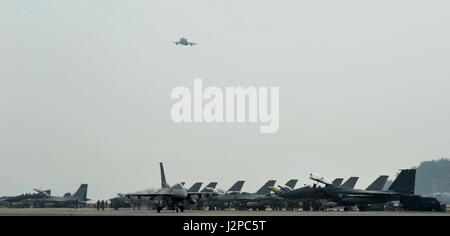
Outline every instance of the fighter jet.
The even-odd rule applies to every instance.
[[[29,207],[30,205],[29,203],[21,202],[24,200],[34,199],[48,196],[51,194],[51,190],[44,190],[46,191],[42,191],[35,193],[28,193],[15,196],[4,196],[0,198],[0,205],[3,207]]]
[[[192,46],[197,45],[197,43],[193,42],[189,42],[186,38],[182,37],[179,41],[173,43],[177,45]]]
[[[402,170],[398,177],[394,181],[390,188],[386,191],[374,190],[361,190],[339,187],[337,187],[321,178],[317,178],[311,175],[310,178],[325,185],[325,187],[316,187],[318,186],[300,188],[289,192],[279,194],[281,197],[298,199],[302,199],[325,200],[335,202],[339,206],[344,206],[348,207],[353,206],[358,206],[362,210],[368,210],[372,204],[383,203],[399,200],[404,195],[413,194],[415,185],[415,169],[408,169],[406,170]],[[379,188],[379,183],[386,177],[381,177],[372,184]]]
[[[209,192],[205,193],[209,196],[207,199],[204,205],[208,205],[210,209],[221,208],[221,209],[225,209],[225,207],[231,207],[232,203],[237,197],[240,194],[245,181],[241,180],[239,181],[238,181],[229,188],[225,193],[221,193],[218,191],[212,188],[208,188]]]
[[[265,197],[269,194],[270,194],[270,188],[267,187],[272,186],[275,184],[276,180],[268,180],[257,192],[253,193],[242,192],[235,200],[237,201],[246,202],[257,200]]]
[[[63,197],[57,196],[51,196],[49,191],[44,191],[38,188],[33,189],[39,193],[39,197],[33,197],[22,200],[21,202],[25,203],[29,203],[35,206],[39,206],[46,207],[50,206],[53,207],[73,207],[77,208],[81,205],[85,205],[88,200],[87,196],[88,184],[82,184],[74,194],[66,193]]]
[[[184,185],[180,183],[174,184],[176,185],[171,186],[167,183],[164,171],[163,163],[160,163],[161,181],[161,188],[156,191],[157,192],[151,193],[136,193],[126,194],[125,197],[131,198],[135,197],[139,199],[143,197],[149,198],[149,200],[157,200],[157,212],[159,213],[162,209],[166,207],[173,208],[178,212],[179,211],[184,212],[184,205],[186,201],[194,202],[192,196],[198,196],[202,194],[198,192],[190,192],[182,186]]]
[[[284,205],[287,208],[292,208],[289,206],[293,205],[294,201],[289,201],[286,199],[280,197],[277,193],[292,191],[297,183],[299,179],[290,179],[284,186],[278,185],[278,188],[273,186],[268,186],[267,188],[269,191],[261,192],[259,196],[255,196],[250,197],[244,195],[241,200],[241,204],[245,203],[245,208],[250,208],[254,210],[265,210],[268,205],[273,209],[282,209]],[[273,180],[266,183],[266,185],[270,184]],[[270,191],[276,192],[271,194]]]
[[[265,208],[263,204],[261,203],[266,202],[268,201],[266,200],[271,200],[270,195],[270,191],[272,190],[268,187],[275,185],[276,180],[268,180],[257,192],[253,193],[244,192],[240,194],[236,195],[236,196],[233,200],[233,204],[234,204],[238,207],[243,209],[247,209],[248,207],[248,203],[252,202],[250,204],[252,208],[261,208],[259,209]]]

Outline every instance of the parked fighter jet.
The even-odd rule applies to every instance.
[[[380,203],[384,203],[392,201],[400,200],[401,197],[405,195],[414,194],[415,188],[415,181],[416,169],[408,169],[406,170],[402,170],[401,172],[387,191],[375,190],[355,190],[343,189],[333,190],[325,188],[321,189],[334,199],[332,200],[336,202],[341,206],[358,206],[360,210],[365,210],[369,209],[372,205]],[[374,183],[374,185],[378,185],[378,182],[381,182],[385,177],[380,177],[382,180],[377,179]],[[375,189],[380,189],[379,185],[377,188]],[[374,189],[371,185],[371,189]]]
[[[272,186],[275,184],[276,180],[268,180],[257,192],[253,193],[248,193],[246,192],[239,194],[235,200],[235,201],[244,202],[256,201],[265,197],[270,194],[270,189],[267,187]]]
[[[38,197],[34,198],[34,197],[22,200],[21,203],[28,203],[36,207],[74,207],[78,208],[80,205],[84,205],[88,201],[87,196],[88,184],[81,184],[77,191],[72,195],[68,193],[61,197],[59,196],[50,196],[50,192],[41,190],[36,188],[37,189],[33,189],[39,193]]]
[[[216,208],[218,207],[222,209],[226,207],[231,207],[233,201],[241,192],[241,190],[245,182],[245,181],[241,180],[239,181],[238,181],[229,188],[225,193],[221,193],[211,188],[209,188],[210,192],[208,193],[209,197],[206,201],[206,205],[210,206],[210,209]]]
[[[193,42],[189,42],[186,38],[182,37],[179,41],[175,42],[174,43],[174,44],[178,45],[181,44],[179,45],[189,46],[187,45],[193,46],[197,44],[198,43]]]
[[[299,179],[291,179],[283,186],[278,185],[278,188],[270,185],[270,183],[276,181],[274,180],[267,182],[265,186],[269,185],[266,191],[261,191],[259,195],[253,194],[253,196],[245,195],[241,196],[241,198],[237,200],[246,208],[251,208],[254,210],[265,210],[269,205],[273,209],[280,209],[284,206],[289,209],[289,202],[285,199],[280,197],[276,193],[292,191],[295,187],[295,186]],[[271,194],[270,191],[276,192],[275,194]]]
[[[239,194],[235,194],[232,198],[230,202],[231,203],[233,204],[235,208],[246,209],[247,209],[247,203],[252,202],[256,202],[257,205],[260,205],[259,202],[265,200],[270,194],[270,190],[269,186],[273,186],[274,185],[276,181],[274,180],[268,180],[257,192],[253,193],[243,192]]]
[[[137,197],[139,199],[146,196],[150,200],[157,200],[157,210],[158,214],[164,207],[174,208],[178,213],[179,209],[182,213],[184,211],[184,207],[185,201],[193,201],[192,196],[198,196],[202,194],[198,192],[188,192],[188,190],[183,187],[183,184],[179,183],[176,184],[171,187],[167,182],[164,171],[163,165],[164,164],[160,163],[161,181],[161,188],[153,193],[144,193],[126,194],[125,196],[129,198]]]
[[[281,197],[299,199],[326,200],[334,202],[339,206],[358,206],[362,210],[368,209],[372,204],[385,203],[391,201],[399,200],[401,196],[414,193],[415,177],[415,169],[409,169],[407,170],[402,170],[398,177],[394,181],[388,191],[359,190],[340,187],[337,187],[321,178],[317,178],[311,175],[310,178],[325,185],[325,187],[316,187],[318,186],[300,188],[289,192],[279,194]],[[375,186],[380,182],[379,178],[374,183]]]
[[[0,198],[0,205],[3,207],[29,207],[30,203],[21,203],[21,201],[26,200],[39,198],[43,197],[48,196],[51,194],[51,190],[44,190],[46,191],[42,191],[35,193],[28,193],[15,196],[4,196]]]

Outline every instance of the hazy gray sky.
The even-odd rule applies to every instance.
[[[54,194],[72,192],[82,183],[89,183],[89,197],[93,199],[113,197],[117,192],[130,192],[160,185],[158,162],[164,162],[169,183],[186,181],[189,186],[196,181],[219,181],[219,188],[225,189],[238,179],[245,179],[244,191],[255,191],[270,177],[284,184],[290,178],[300,178],[299,185],[310,182],[307,175],[313,171],[330,179],[337,177],[361,176],[357,187],[365,187],[380,174],[394,175],[398,169],[418,165],[420,161],[450,156],[450,18],[448,1],[379,0],[375,1],[265,1],[259,0],[143,1],[114,1],[110,0],[82,1],[38,1],[2,0],[0,4],[0,196],[31,192],[34,187],[52,188]],[[259,124],[174,124],[170,117],[172,89],[178,86],[192,87],[194,78],[202,78],[205,86],[280,86],[280,128],[277,134],[259,134]],[[193,47],[174,46],[173,42],[184,36],[200,45]]]

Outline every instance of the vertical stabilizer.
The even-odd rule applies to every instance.
[[[258,195],[264,195],[269,194],[271,190],[267,187],[272,186],[274,186],[276,182],[276,180],[270,180],[266,182],[256,193]]]
[[[240,192],[245,182],[245,181],[240,180],[242,181],[238,181],[226,192]]]
[[[286,186],[292,189],[294,189],[298,181],[298,179],[292,179],[288,181],[285,185]]]
[[[160,165],[161,179],[161,187],[164,188],[168,188],[170,187],[167,183],[164,171],[163,163],[161,161]]]
[[[359,178],[360,177],[350,177],[347,181],[342,184],[341,188],[349,189],[353,189],[355,186]]]
[[[332,184],[337,187],[340,187],[343,181],[343,178],[337,178],[333,180]]]
[[[78,189],[72,196],[74,198],[81,200],[85,200],[87,199],[87,195],[88,185],[86,184],[81,184],[81,185]]]
[[[203,184],[202,182],[198,182],[196,183],[190,187],[187,191],[190,192],[198,192],[200,189],[202,184]]]
[[[386,183],[389,176],[385,175],[381,175],[383,176],[380,176],[370,185],[366,188],[366,190],[371,191],[382,191]]]
[[[217,182],[210,182],[208,185],[201,190],[202,193],[209,192],[210,192],[214,189],[216,188],[217,184]]]
[[[407,169],[405,170],[401,170],[401,172],[397,177],[389,188],[388,190],[393,191],[404,194],[414,194],[415,190],[415,184],[416,170],[414,169]]]

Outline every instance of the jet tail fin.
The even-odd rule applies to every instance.
[[[168,188],[170,187],[166,180],[166,179],[164,171],[163,163],[161,162],[160,161],[160,165],[161,179],[161,187],[164,188]]]
[[[198,192],[200,189],[202,184],[203,184],[202,182],[198,182],[196,183],[190,187],[187,191],[190,192]]]
[[[200,192],[204,193],[207,192],[211,192],[211,190],[216,188],[217,184],[217,182],[210,182],[207,186],[203,188]]]
[[[82,200],[87,200],[87,195],[88,185],[86,184],[81,184],[81,185],[78,189],[72,196],[72,197]]]
[[[238,181],[226,192],[240,192],[245,182],[245,181],[240,180],[242,181]]]
[[[340,187],[343,181],[343,178],[337,178],[333,180],[332,183],[334,186],[339,187]]]
[[[288,181],[285,185],[286,186],[292,189],[294,189],[298,181],[298,179],[292,179]]]
[[[271,190],[267,187],[272,186],[274,186],[276,182],[275,180],[270,180],[266,182],[256,193],[258,195],[264,195],[269,194]]]
[[[355,186],[359,178],[360,177],[351,177],[345,182],[344,183],[341,187],[344,188],[349,189],[353,189]]]
[[[415,190],[415,184],[416,170],[414,169],[406,169],[401,171],[400,173],[389,188],[388,190],[397,192],[405,194],[414,194]]]
[[[385,183],[386,183],[389,176],[385,175],[381,175],[371,184],[366,188],[366,190],[371,191],[382,191],[384,187]]]

